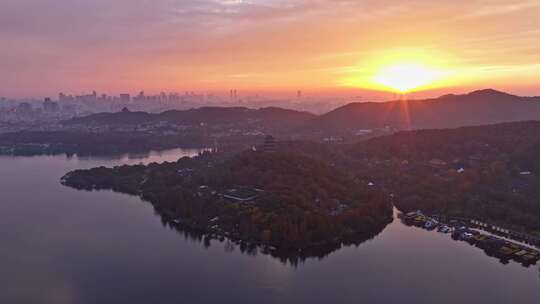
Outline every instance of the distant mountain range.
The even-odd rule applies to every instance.
[[[540,119],[540,97],[521,97],[490,89],[476,91],[463,95],[445,95],[438,98],[421,100],[406,100],[377,103],[370,102],[362,103],[351,103],[316,118],[309,123],[309,128],[313,129],[331,131],[350,131],[365,128],[378,128],[389,126],[399,129],[415,129],[448,128],[473,125],[481,125],[497,123]]]
[[[540,120],[540,97],[521,97],[490,89],[485,89],[462,95],[445,95],[438,98],[419,100],[401,100],[376,103],[377,102],[351,103],[319,116],[310,113],[273,107],[271,108],[252,109],[241,107],[206,107],[181,111],[173,110],[157,114],[124,111],[116,113],[102,113],[74,119],[64,122],[67,125],[125,125],[151,123],[161,121],[186,125],[206,124],[211,125],[221,125],[256,126],[263,130],[283,132],[333,134],[354,132],[361,129],[374,129],[386,127],[397,129],[417,129],[450,128],[464,126],[481,125],[515,121]]]

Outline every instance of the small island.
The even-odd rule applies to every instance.
[[[316,256],[337,249],[343,244],[357,244],[378,234],[392,219],[392,205],[387,195],[347,173],[319,160],[300,153],[281,151],[253,151],[249,150],[229,156],[217,153],[205,152],[194,158],[182,158],[173,163],[127,166],[108,168],[103,167],[70,172],[61,179],[63,184],[77,189],[90,190],[102,190],[106,189],[138,196],[154,205],[157,212],[172,225],[197,230],[209,236],[263,246],[277,255],[286,255],[292,252],[316,252]]]

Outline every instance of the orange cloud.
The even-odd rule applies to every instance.
[[[531,87],[540,75],[540,27],[536,21],[540,8],[537,1],[494,0],[487,5],[485,1],[381,0],[352,1],[348,0],[221,0],[146,1],[142,0],[92,1],[46,0],[4,0],[0,14],[0,65],[3,94],[17,96],[53,94],[60,90],[79,92],[95,89],[112,92],[145,90],[225,90],[232,87],[255,90],[278,90],[334,88],[362,88],[376,70],[374,62],[385,58],[384,54],[405,49],[418,50],[419,54],[438,54],[434,57],[415,58],[416,62],[452,73],[436,87],[475,86],[502,86],[501,89]],[[382,62],[379,67],[391,64]]]

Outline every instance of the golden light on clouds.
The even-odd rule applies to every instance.
[[[0,18],[6,24],[0,31],[0,42],[10,47],[0,49],[0,59],[2,95],[23,97],[53,95],[60,91],[85,93],[95,90],[112,93],[145,91],[155,93],[163,91],[199,91],[225,94],[232,88],[247,92],[282,92],[287,96],[300,89],[306,92],[324,91],[330,94],[342,92],[369,96],[369,90],[397,92],[458,92],[487,87],[523,94],[539,94],[537,81],[540,77],[540,28],[537,21],[540,11],[540,0],[492,0],[488,1],[378,0],[352,1],[346,0],[208,0],[156,1],[141,0],[89,1],[55,0],[3,0]]]

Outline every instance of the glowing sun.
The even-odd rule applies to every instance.
[[[373,76],[372,81],[377,84],[392,90],[404,93],[408,92],[428,86],[434,83],[442,77],[442,73],[435,69],[416,63],[400,63],[383,67]]]

